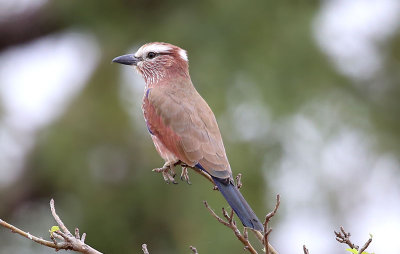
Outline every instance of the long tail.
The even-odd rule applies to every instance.
[[[235,185],[233,185],[229,179],[223,179],[215,177],[212,177],[215,183],[222,194],[241,221],[244,226],[254,229],[254,230],[263,231],[263,225],[259,220],[256,215]]]

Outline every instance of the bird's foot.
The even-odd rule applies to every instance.
[[[180,178],[181,180],[186,182],[190,185],[191,184],[188,172],[188,169],[186,165],[181,165],[182,167],[182,172]]]
[[[162,168],[157,168],[153,169],[154,172],[161,173],[165,181],[169,184],[170,183],[177,184],[177,183],[174,178],[176,175],[175,170],[174,172],[175,162],[166,162]]]

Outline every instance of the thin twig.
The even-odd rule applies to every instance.
[[[149,254],[147,247],[147,244],[142,244],[142,250],[144,254]]]
[[[266,251],[267,254],[271,253],[270,252],[268,246],[269,246],[268,237],[272,230],[273,229],[269,228],[268,224],[271,219],[276,213],[279,207],[280,203],[280,197],[279,193],[276,197],[276,204],[274,210],[268,213],[265,218],[264,224],[264,244]]]
[[[86,244],[84,242],[86,234],[82,234],[82,238],[79,240],[79,231],[77,228],[75,231],[75,236],[73,236],[56,213],[54,205],[54,200],[52,199],[50,203],[51,212],[54,218],[61,229],[50,233],[50,237],[52,241],[48,241],[38,237],[32,235],[28,232],[26,232],[0,219],[0,225],[11,230],[11,231],[42,245],[52,248],[56,250],[73,250],[81,253],[88,254],[103,254]],[[56,238],[62,241],[61,242],[57,242]]]
[[[85,233],[83,234],[81,239],[77,238],[71,234],[71,233],[65,225],[55,211],[54,200],[52,199],[51,198],[50,205],[51,212],[55,220],[61,229],[54,232],[53,234],[55,233],[61,235],[64,240],[64,242],[70,245],[72,250],[82,253],[89,254],[101,254],[101,253],[90,246],[84,243],[84,242],[86,235]],[[79,232],[79,230],[75,230],[75,232]]]
[[[347,244],[351,249],[355,249],[358,250],[359,248],[360,247],[354,244],[350,241],[350,236],[351,236],[350,232],[346,233],[342,225],[339,232],[334,231],[335,235],[336,235],[336,239],[338,242]]]
[[[194,246],[190,246],[190,248],[193,253],[194,254],[198,254],[198,252],[197,250]]]
[[[367,240],[367,241],[360,250],[359,253],[362,254],[368,247],[372,241],[372,237]]]
[[[75,238],[80,239],[80,235],[79,230],[78,228],[75,228]]]
[[[355,249],[361,254],[367,249],[372,241],[372,236],[368,239],[366,243],[364,244],[360,250],[359,251],[359,246],[354,244],[350,241],[350,236],[351,236],[350,232],[346,232],[342,226],[341,226],[339,232],[334,231],[336,238],[336,239],[338,242],[347,244],[351,249]]]
[[[226,221],[224,220],[215,213],[213,209],[209,207],[207,201],[204,201],[204,204],[214,218],[216,218],[218,222],[219,222],[232,230],[237,238],[242,242],[245,247],[245,251],[246,250],[253,254],[257,254],[257,252],[248,240],[240,232],[236,225],[236,223],[233,219],[233,213],[228,214],[225,209],[222,209],[223,213],[223,216],[228,220]]]
[[[62,230],[64,232],[68,234],[72,234],[70,232],[64,224],[57,214],[55,210],[54,201],[52,198],[50,201],[50,206],[51,212],[55,220]]]
[[[86,234],[87,233],[83,233],[81,239],[81,240],[83,244],[85,242]]]
[[[236,185],[239,190],[242,186],[242,184],[241,179],[242,175],[240,172],[236,177]]]
[[[35,236],[30,234],[29,232],[26,232],[0,219],[0,225],[8,229],[9,229],[14,233],[16,233],[24,237],[42,245],[52,248],[57,249],[64,249],[63,246],[60,245],[60,243],[56,243],[53,241],[51,242]]]
[[[309,252],[305,245],[303,245],[303,250],[304,254],[309,254]]]
[[[255,235],[258,240],[264,245],[264,236],[262,232],[254,230],[251,230]],[[268,245],[268,249],[270,253],[271,254],[279,254],[277,250],[275,250],[275,249],[269,242]]]

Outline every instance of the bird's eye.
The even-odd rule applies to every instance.
[[[147,54],[147,58],[150,59],[154,59],[152,58],[156,57],[156,53],[154,52],[150,52]]]

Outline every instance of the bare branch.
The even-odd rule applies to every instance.
[[[367,240],[367,241],[360,250],[359,253],[362,254],[368,247],[372,241],[372,237]]]
[[[55,210],[54,201],[52,198],[50,201],[50,206],[51,212],[55,220],[60,227],[64,233],[68,234],[72,234],[70,232],[63,223],[62,221],[57,214]]]
[[[80,235],[79,230],[78,228],[75,228],[75,238],[80,239]]]
[[[264,224],[264,245],[266,249],[266,253],[268,254],[270,253],[269,246],[268,237],[269,235],[272,231],[272,229],[268,227],[268,224],[271,219],[276,213],[279,207],[280,203],[280,197],[279,193],[276,197],[276,204],[274,210],[267,214],[263,226]]]
[[[336,238],[336,239],[338,242],[347,244],[351,249],[356,249],[360,254],[366,250],[372,241],[372,236],[368,239],[366,243],[364,244],[360,250],[359,251],[359,246],[354,244],[350,241],[350,236],[351,236],[350,232],[346,232],[342,226],[341,226],[339,232],[334,231]]]
[[[84,243],[85,238],[87,234],[82,234],[82,238],[80,239],[73,236],[57,214],[55,210],[54,201],[55,200],[51,199],[50,204],[51,212],[58,225],[59,225],[62,230],[62,231],[59,230],[54,233],[56,233],[61,235],[64,240],[64,243],[68,244],[72,250],[82,253],[91,254],[101,254],[101,253],[90,246]],[[79,229],[78,229],[74,231],[79,233]]]
[[[239,238],[236,231],[237,230],[239,235],[241,235],[239,230],[237,229],[236,225],[235,221],[232,220],[233,216],[233,210],[231,216],[227,215],[226,217],[225,214],[224,209],[223,212],[224,217],[228,219],[228,222],[225,221],[217,215],[215,213],[208,205],[206,201],[204,201],[205,207],[209,210],[213,217],[217,219],[220,223],[232,229],[237,237]],[[210,175],[202,170],[196,167],[192,167],[186,164],[181,161],[178,162],[173,165],[176,166],[180,165],[183,168],[189,168],[193,169],[196,173],[200,174],[212,183],[214,187],[213,188],[214,190],[218,190],[218,189]],[[260,242],[264,244],[264,234],[258,231],[251,230],[256,236],[259,240]],[[238,188],[242,187],[241,176],[243,175],[239,174],[236,178],[236,184]],[[273,246],[268,243],[268,247],[269,253],[274,254],[278,254],[278,253],[273,247]],[[183,172],[181,176],[185,181],[189,179],[186,173],[187,172]],[[243,238],[244,242],[249,242],[246,236],[246,239]],[[244,249],[248,249],[247,245]],[[230,227],[235,227],[236,229],[232,228]],[[246,232],[247,234],[247,231],[243,231]]]
[[[147,247],[147,244],[142,244],[142,250],[144,254],[149,254]]]
[[[248,240],[246,236],[245,238],[241,233],[237,227],[235,222],[233,219],[233,215],[232,211],[230,215],[228,215],[228,214],[224,208],[222,209],[223,215],[227,220],[227,221],[224,220],[215,213],[212,208],[210,208],[207,202],[208,201],[204,201],[204,204],[214,218],[216,218],[218,222],[219,222],[232,230],[237,238],[242,242],[245,247],[245,251],[246,250],[253,254],[257,254],[257,252]]]
[[[347,244],[351,249],[355,249],[358,250],[359,248],[360,247],[354,244],[350,241],[350,237],[351,235],[349,231],[349,233],[345,232],[344,228],[341,225],[339,232],[334,231],[335,235],[336,235],[336,239],[338,242]]]
[[[211,209],[206,201],[203,201],[206,207],[210,212],[213,217],[217,219],[217,221],[224,225],[232,230],[237,238],[245,245],[245,249],[252,253],[257,253],[253,246],[251,244],[248,239],[248,233],[247,228],[244,228],[243,235],[242,235],[238,229],[234,220],[233,219],[233,210],[229,216],[228,214],[224,208],[222,208],[222,210],[223,216],[228,220],[226,221],[224,220],[215,213],[213,209]],[[270,254],[278,254],[278,252],[274,249],[272,245],[267,242],[265,245],[265,235],[258,231],[250,229],[262,243],[266,246],[269,246],[265,249],[268,250]],[[279,195],[277,195],[277,204],[273,212],[269,213],[265,219],[269,218],[268,220],[275,215],[280,203]],[[272,215],[270,214],[273,213]]]
[[[194,254],[198,254],[198,252],[197,250],[194,246],[190,246],[190,248],[193,253]]]
[[[192,169],[197,173],[203,176],[204,177],[213,184],[214,187],[215,185],[215,184],[211,176],[207,173],[202,170],[195,167],[191,167],[186,165],[187,168],[191,168]]]
[[[245,240],[248,240],[248,231],[246,227],[244,227],[243,232],[243,236]]]
[[[264,234],[262,232],[250,229],[255,235],[258,240],[264,245]],[[277,252],[272,245],[268,243],[268,249],[270,253],[271,254],[278,254],[278,250]]]
[[[303,245],[303,250],[304,254],[309,254],[309,252],[305,245]]]
[[[219,222],[228,227],[229,227],[229,223],[226,222],[217,215],[209,206],[207,202],[208,201],[203,201],[203,202],[206,207],[210,212],[214,218],[216,218]]]
[[[86,233],[83,233],[81,239],[82,243],[84,243],[86,238]]]
[[[241,179],[242,175],[240,172],[236,177],[236,185],[239,190],[242,186],[242,184]]]
[[[0,225],[6,228],[11,230],[14,233],[16,233],[22,236],[35,242],[48,247],[53,248],[57,250],[62,249],[66,249],[61,247],[58,242],[57,244],[55,241],[55,240],[51,242],[35,236],[30,234],[29,232],[26,232],[0,219]]]
[[[50,237],[52,241],[48,241],[38,237],[32,235],[28,232],[26,232],[0,219],[0,225],[11,230],[11,231],[42,245],[55,249],[57,251],[62,249],[65,250],[73,250],[81,253],[88,254],[103,254],[86,244],[84,242],[86,234],[83,234],[81,239],[79,239],[79,231],[77,228],[75,231],[75,236],[73,236],[56,213],[54,205],[54,201],[53,198],[50,202],[50,206],[52,214],[57,223],[62,230],[58,230],[50,233]],[[61,242],[57,242],[56,238],[62,241]]]

